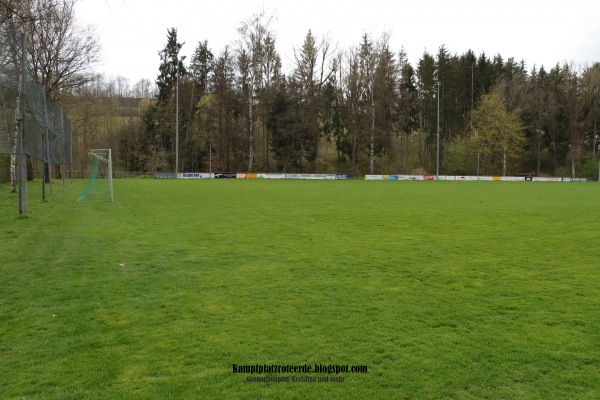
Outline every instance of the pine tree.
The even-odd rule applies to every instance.
[[[211,91],[210,83],[211,81],[211,75],[214,69],[214,56],[209,47],[208,48],[208,43],[206,40],[199,43],[191,59],[190,74],[200,91],[200,95],[203,95]]]
[[[159,68],[159,74],[156,81],[158,89],[157,99],[163,102],[168,100],[172,95],[178,77],[186,76],[187,72],[183,62],[186,56],[180,57],[179,53],[184,43],[179,43],[177,39],[177,30],[174,28],[170,28],[167,33],[167,42],[164,49],[159,52],[161,62]]]
[[[303,118],[304,128],[307,134],[306,140],[307,156],[310,166],[310,171],[314,173],[317,172],[317,163],[319,151],[319,145],[322,132],[320,124],[319,111],[323,87],[330,79],[334,75],[334,70],[326,65],[327,60],[330,56],[329,49],[330,44],[327,40],[323,40],[318,44],[310,29],[305,38],[304,43],[299,52],[295,57],[296,68],[294,76],[300,85],[303,102]]]
[[[175,148],[174,134],[175,130],[175,87],[179,78],[187,74],[183,61],[186,57],[180,57],[179,53],[183,45],[177,41],[177,29],[172,28],[167,31],[167,42],[164,49],[159,54],[161,61],[159,72],[156,82],[158,88],[157,103],[148,109],[145,119],[148,136],[148,152],[149,156],[148,163],[150,170],[165,170],[173,168],[175,156],[168,157],[168,154],[174,154]]]

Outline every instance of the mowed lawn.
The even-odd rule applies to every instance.
[[[115,180],[115,203],[75,203],[86,181],[56,185],[48,203],[42,205],[39,181],[29,186],[29,216],[18,216],[17,197],[0,185],[0,398],[7,399],[595,399],[600,398],[600,183],[574,183],[177,180]],[[234,365],[367,365],[367,374],[281,373],[266,375],[233,373]],[[248,382],[247,377],[342,377],[344,382]]]

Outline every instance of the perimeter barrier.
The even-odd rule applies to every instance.
[[[348,174],[324,174],[272,173],[243,173],[221,172],[214,173],[200,172],[188,173],[154,173],[154,178],[161,179],[258,179],[281,180],[285,179],[290,180],[345,180],[356,179]],[[436,180],[443,181],[500,181],[523,182],[529,181],[546,182],[588,182],[587,178],[553,177],[521,176],[485,176],[441,175],[436,177],[435,175],[364,175],[364,180],[375,181],[432,181]]]
[[[31,66],[30,56],[26,50],[24,34],[20,32],[12,16],[6,15],[5,10],[0,10],[0,154],[11,154],[10,178],[14,186],[18,179],[19,191],[19,213],[26,212],[26,155],[47,164],[72,164],[72,130],[70,121],[65,117],[63,109],[47,99],[46,88],[38,83],[38,79]],[[43,191],[45,199],[45,184]]]

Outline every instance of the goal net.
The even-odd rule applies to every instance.
[[[112,170],[112,164],[111,149],[96,149],[91,151],[91,172],[86,186],[76,202],[106,201],[113,202]]]

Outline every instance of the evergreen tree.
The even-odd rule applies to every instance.
[[[177,37],[177,30],[174,28],[169,28],[167,34],[167,42],[164,49],[159,52],[161,62],[159,68],[159,74],[156,81],[158,89],[158,93],[157,97],[159,101],[165,102],[172,96],[174,88],[178,78],[186,75],[187,72],[183,62],[186,56],[180,57],[179,53],[184,43],[179,43]]]
[[[430,154],[435,154],[430,150],[435,142],[437,122],[437,103],[436,98],[438,87],[437,88],[438,81],[436,75],[436,69],[434,57],[425,51],[422,57],[418,64],[417,74],[418,82],[419,118],[420,120],[419,127],[421,138],[420,154],[421,164],[427,168],[432,166]]]
[[[287,81],[283,79],[277,82],[274,88],[272,102],[270,112],[270,116],[267,122],[268,128],[271,134],[271,146],[275,159],[277,171],[285,173],[294,170],[301,171],[302,167],[302,163],[303,141],[300,122],[301,118],[300,107],[301,92],[299,82],[292,78]]]
[[[452,136],[460,131],[462,119],[457,102],[458,79],[456,67],[457,63],[456,57],[451,56],[446,47],[442,45],[439,49],[436,62],[436,74],[440,88],[440,133],[442,140],[451,140]]]
[[[184,57],[180,57],[179,53],[183,44],[178,42],[176,28],[170,28],[167,33],[167,42],[164,49],[159,54],[161,61],[159,68],[159,74],[156,80],[158,91],[156,104],[149,108],[145,117],[148,134],[148,139],[150,143],[148,147],[150,156],[149,165],[153,170],[161,170],[172,169],[168,165],[174,166],[175,154],[175,111],[176,107],[175,88],[180,76],[185,76],[187,72],[183,63]]]
[[[211,82],[211,75],[213,74],[214,66],[214,56],[209,47],[208,48],[208,43],[206,40],[203,42],[199,42],[192,57],[190,67],[190,74],[200,91],[201,96],[213,90],[210,86]]]
[[[323,126],[322,130],[328,141],[334,140],[337,154],[337,172],[343,172],[342,164],[346,159],[350,152],[350,148],[344,118],[345,113],[344,108],[343,96],[341,88],[338,83],[337,73],[324,87],[323,91],[321,111],[321,117]]]
[[[418,128],[418,116],[416,74],[414,69],[408,61],[407,53],[403,50],[399,53],[398,60],[398,68],[400,72],[397,91],[399,97],[398,110],[399,114],[398,118],[399,132],[411,133]]]
[[[368,133],[369,174],[374,174],[376,123],[375,90],[375,72],[378,62],[377,54],[372,41],[365,33],[359,49],[360,77],[362,82],[361,105],[362,111],[359,115],[365,120],[365,124],[369,126]]]
[[[242,113],[242,105],[236,91],[235,72],[235,61],[227,46],[215,62],[211,85],[213,89],[210,112],[214,121],[215,130],[212,134],[212,143],[217,153],[218,163],[223,170],[230,171],[245,168],[242,156],[244,149],[241,133],[241,126],[240,117]]]
[[[461,133],[466,134],[468,128],[469,122],[468,118],[476,103],[476,73],[477,59],[473,51],[469,50],[467,52],[459,57],[456,62],[457,78],[456,98],[457,104],[456,103],[458,117],[462,118],[461,125]]]
[[[347,135],[350,149],[350,171],[352,175],[357,173],[357,165],[359,160],[360,150],[366,143],[363,133],[366,129],[365,120],[362,116],[364,84],[361,75],[360,61],[358,53],[354,51],[347,56],[347,68],[345,73],[343,86],[344,90],[345,107],[344,108],[346,113],[344,119],[346,122]]]
[[[261,126],[263,159],[263,169],[267,171],[270,169],[270,137],[271,133],[266,122],[269,118],[269,115],[276,89],[281,84],[285,84],[281,71],[281,59],[276,49],[276,41],[272,32],[267,32],[264,43],[264,49],[263,54],[259,62],[262,71],[258,89],[258,98],[259,102],[258,107],[258,114],[262,122]]]
[[[302,108],[303,116],[302,121],[306,135],[306,156],[310,166],[310,171],[314,173],[317,172],[317,165],[319,150],[319,145],[322,134],[319,111],[323,86],[330,80],[335,71],[331,66],[327,64],[328,59],[331,55],[329,49],[330,44],[327,40],[323,40],[318,44],[310,29],[305,37],[303,45],[299,51],[295,56],[295,65],[294,78],[300,85],[302,97]]]
[[[398,108],[398,81],[399,79],[397,65],[394,55],[391,51],[388,44],[389,38],[387,34],[384,35],[377,45],[377,62],[374,74],[375,138],[374,143],[374,155],[378,156],[385,155],[389,155],[392,147],[392,140],[394,128],[397,120]],[[389,165],[382,166],[388,172]],[[385,157],[388,163],[389,164],[389,158]]]

